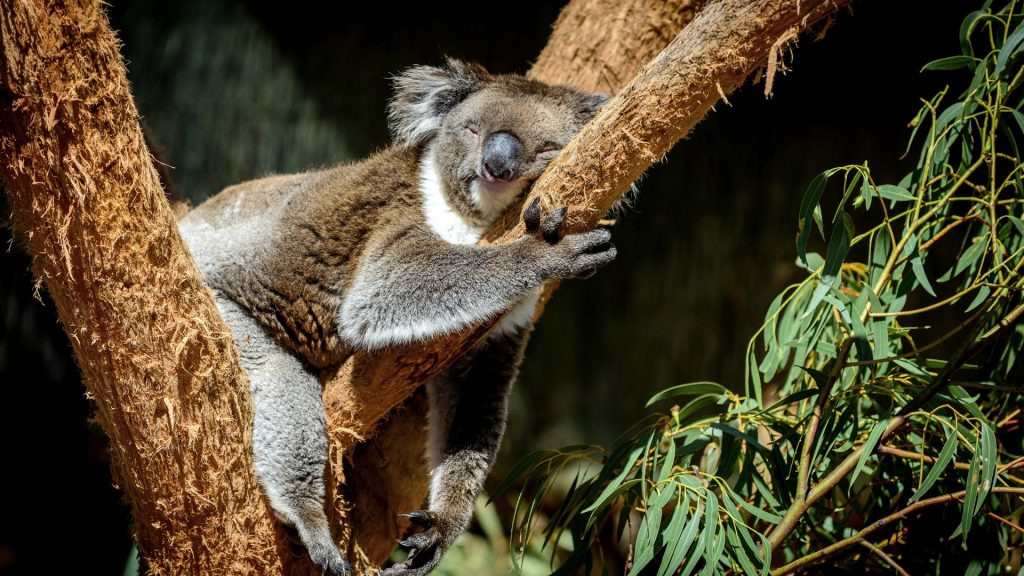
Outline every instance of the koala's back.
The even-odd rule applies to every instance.
[[[300,174],[272,176],[231,186],[192,210],[179,221],[179,228],[209,285],[238,304],[276,338],[312,364],[321,368],[339,363],[351,352],[338,336],[338,308],[369,237],[379,228],[410,224],[421,214],[418,184],[418,151],[392,147],[356,163]]]

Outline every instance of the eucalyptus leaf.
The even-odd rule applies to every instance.
[[[855,480],[866,464],[868,459],[872,456],[877,445],[889,422],[887,415],[875,423],[862,449],[857,465],[854,469],[850,477],[851,481]]]
[[[949,57],[937,59],[926,64],[921,68],[921,71],[932,71],[955,70],[971,66],[976,60],[975,58],[963,55],[958,55]]]
[[[701,381],[677,385],[664,390],[656,394],[647,401],[645,407],[649,407],[654,404],[662,400],[679,396],[711,394],[727,395],[727,389],[717,383],[706,381]]]
[[[811,226],[811,222],[814,217],[815,210],[820,208],[818,204],[828,179],[828,172],[826,171],[816,176],[808,187],[802,199],[799,212],[798,227],[797,249],[799,259],[807,264],[806,251],[806,247],[810,234]]]
[[[916,502],[927,493],[928,490],[932,487],[955,456],[958,445],[958,437],[953,431],[944,425],[943,427],[946,432],[947,439],[936,461],[921,484],[909,500],[910,503]]]

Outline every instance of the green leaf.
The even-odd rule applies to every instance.
[[[1015,56],[1017,49],[1024,40],[1024,24],[1022,22],[1006,40],[1002,47],[996,60],[996,65],[994,71],[994,75],[999,76],[1005,68],[1007,63]]]
[[[975,27],[980,23],[986,21],[992,21],[998,24],[1002,22],[999,19],[984,10],[979,10],[971,13],[966,17],[961,26],[959,35],[962,53],[968,56],[975,56],[971,44],[970,37]]]
[[[851,482],[855,480],[866,464],[868,459],[871,457],[889,421],[889,416],[883,416],[873,427],[862,449],[857,465],[850,477]]]
[[[829,176],[827,171],[816,176],[809,185],[802,199],[799,214],[797,248],[799,259],[807,264],[806,247],[810,234],[812,220],[815,218],[815,211],[819,209],[819,202]]]
[[[980,449],[981,457],[981,466],[980,485],[981,491],[975,506],[974,514],[977,515],[995,484],[998,458],[998,445],[992,425],[987,422],[981,422],[981,429]]]
[[[888,336],[887,317],[881,316],[876,316],[871,318],[871,326],[874,346],[873,349],[873,360],[879,360],[884,359],[893,355],[889,345]],[[874,293],[870,286],[865,285],[863,289],[867,294],[873,311],[880,312],[884,311],[879,299]]]
[[[988,297],[991,292],[990,286],[982,286],[978,291],[975,297],[971,302],[964,312],[970,312],[985,301]]]
[[[824,263],[824,258],[819,254],[815,252],[808,252],[806,255],[806,262],[802,261],[799,257],[796,260],[795,265],[811,273],[815,273]]]
[[[674,467],[676,446],[674,438],[669,438],[668,447],[666,452],[662,469],[657,479],[660,482],[666,480]]]
[[[737,498],[737,503],[755,517],[763,521],[773,524],[777,524],[782,521],[782,516],[778,514],[764,510],[748,502],[742,498]]]
[[[608,484],[592,505],[581,511],[582,514],[590,513],[595,511],[606,504],[619,493],[619,489],[623,486],[623,482],[628,475],[632,471],[637,460],[645,448],[638,446],[631,452],[629,456],[623,463],[623,467],[619,474],[612,480]]]
[[[980,420],[984,420],[984,415],[979,407],[977,401],[981,395],[971,395],[963,387],[956,385],[949,385],[944,392],[937,394],[938,398],[949,398],[956,404],[965,408],[971,416]]]
[[[745,574],[751,575],[760,574],[764,571],[756,568],[747,554],[744,545],[737,536],[737,534],[746,535],[746,531],[742,525],[734,523],[726,529],[726,531],[733,555]],[[756,545],[752,549],[757,550]]]
[[[965,270],[971,267],[985,251],[988,246],[988,236],[981,236],[976,239],[963,253],[957,261],[953,268],[953,277],[959,276]]]
[[[899,186],[889,184],[877,185],[877,189],[880,195],[884,198],[895,202],[912,201],[916,199],[916,196],[915,196],[905,189]]]
[[[711,428],[719,430],[743,441],[749,445],[752,448],[764,454],[766,454],[770,451],[761,444],[755,438],[728,425],[718,422],[711,423]]]
[[[896,359],[893,362],[911,374],[930,382],[933,378],[933,375],[929,373],[913,362],[904,358]]]
[[[862,290],[855,302],[854,301],[852,314],[848,315],[847,319],[852,329],[854,337],[854,342],[859,360],[869,360],[874,358],[873,353],[868,341],[867,330],[861,321],[861,317],[866,307],[868,300],[868,291]]]
[[[707,542],[710,538],[709,533],[713,531],[713,528],[710,529],[706,528],[704,530],[700,530],[698,539],[694,546],[693,551],[689,556],[688,560],[682,571],[680,572],[680,576],[689,576],[703,555],[700,550],[704,550]],[[702,505],[698,502],[697,510],[694,515],[700,517],[702,514]]]
[[[970,530],[974,516],[977,502],[979,501],[978,492],[980,485],[980,452],[979,447],[975,447],[975,453],[971,460],[966,483],[966,491],[959,530],[961,536],[965,541]]]
[[[819,388],[808,388],[796,392],[785,397],[776,402],[769,407],[761,411],[762,414],[772,412],[780,408],[805,399],[817,396],[819,392]]]
[[[660,548],[656,539],[661,527],[662,509],[675,496],[675,482],[668,482],[659,485],[644,514],[637,536],[635,547],[634,564],[628,575],[632,576],[637,574],[653,559],[654,555]]]
[[[746,361],[745,372],[746,379],[748,379],[753,386],[755,395],[758,405],[763,405],[762,390],[762,383],[756,362],[756,356],[752,351],[748,356],[748,363]],[[747,392],[749,396],[749,390]]]
[[[910,262],[914,276],[928,294],[934,297],[936,294],[928,279],[919,253],[910,259]]]
[[[718,403],[722,399],[722,394],[707,394],[699,396],[682,406],[678,412],[677,416],[680,422],[684,422],[693,414],[708,406]]]
[[[1009,109],[1018,126],[1022,133],[1024,131],[1024,114],[1018,110],[1014,109]]]
[[[712,491],[708,490],[705,493],[706,498],[705,521],[705,532],[708,533],[708,538],[705,543],[705,553],[704,551],[705,567],[702,574],[714,574],[710,569],[717,563],[717,556],[715,553],[716,543],[715,539],[716,533],[720,533],[718,499]]]
[[[703,512],[702,505],[698,502],[696,509],[682,531],[681,535],[677,535],[671,521],[669,527],[664,534],[664,537],[667,547],[658,570],[658,576],[671,576],[681,564],[695,539]],[[689,509],[689,495],[687,495],[683,505],[677,507],[673,517],[673,523],[677,516],[684,520]]]
[[[848,216],[844,211],[844,223],[834,227],[829,243],[825,262],[818,285],[815,290],[804,314],[805,318],[810,315],[822,300],[838,277],[845,258],[849,251],[852,233],[846,224]]]
[[[946,442],[941,451],[936,461],[920,486],[910,498],[908,502],[913,503],[922,498],[934,484],[952,460],[955,455],[958,444],[958,438],[955,432],[947,426],[943,425],[947,438]]]
[[[539,451],[528,455],[519,462],[502,480],[494,489],[491,493],[488,499],[488,504],[492,503],[501,495],[528,470],[531,470],[545,458],[553,455],[552,451]]]
[[[869,179],[865,173],[860,175],[862,175],[862,179],[860,183],[860,196],[864,203],[866,210],[870,210],[872,199],[873,201],[874,192]],[[866,172],[866,165],[865,170]]]
[[[722,572],[719,567],[726,544],[725,526],[720,526],[719,530],[713,535],[712,546],[711,551],[705,559],[706,563],[703,572],[707,576],[716,576]]]
[[[645,407],[649,407],[655,403],[665,399],[680,396],[708,394],[726,395],[728,390],[719,384],[707,381],[701,381],[677,385],[664,390],[656,394],[648,400]]]
[[[969,56],[959,55],[934,60],[926,64],[922,67],[921,71],[935,71],[954,70],[962,68],[969,67],[977,61],[977,59]]]

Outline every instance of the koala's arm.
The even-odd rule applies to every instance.
[[[423,224],[411,224],[380,233],[367,247],[361,258],[354,282],[345,295],[340,315],[343,337],[356,347],[376,348],[424,339],[461,330],[497,316],[508,310],[526,294],[546,280],[582,274],[612,260],[615,256],[609,233],[602,229],[556,238],[565,210],[553,211],[541,226],[538,208],[534,205],[524,213],[528,229],[535,232],[509,244],[484,246],[451,244],[441,239]]]
[[[505,429],[508,393],[511,389],[528,337],[529,327],[523,327],[507,332],[496,331],[429,383],[427,388],[430,402],[429,454],[432,471],[428,510],[419,511],[406,515],[421,529],[400,543],[410,549],[409,559],[386,570],[381,576],[419,576],[432,570],[471,520],[476,496],[480,493],[493,464]],[[527,305],[532,309],[535,303],[531,300]]]

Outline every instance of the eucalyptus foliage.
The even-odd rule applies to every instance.
[[[965,19],[960,31],[961,54],[926,64],[924,71],[969,71],[969,85],[955,98],[948,89],[925,101],[913,121],[907,153],[917,158],[915,169],[897,183],[876,182],[867,163],[827,169],[809,184],[797,220],[796,265],[807,271],[806,279],[780,292],[747,348],[743,395],[711,382],[685,383],[657,394],[647,406],[675,403],[667,414],[652,414],[610,448],[575,447],[532,454],[495,491],[524,480],[512,535],[520,550],[548,550],[554,574],[591,573],[607,545],[630,546],[627,574],[785,574],[830,564],[921,573],[1022,573],[1024,482],[1020,420],[1024,347],[1024,170],[1018,144],[1023,142],[1024,21],[1018,1],[995,7],[988,3]],[[816,234],[826,247],[824,256],[809,249]],[[544,511],[542,504],[554,496],[560,503]],[[990,546],[976,546],[979,532]]]

